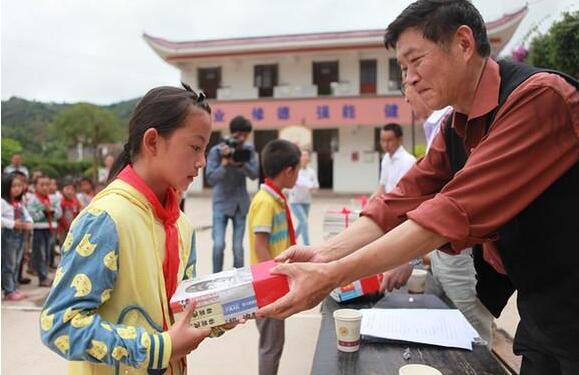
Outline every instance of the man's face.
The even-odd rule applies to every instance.
[[[14,154],[11,159],[11,161],[12,165],[16,166],[20,166],[22,162],[22,158],[20,154]]]
[[[246,141],[248,138],[250,133],[248,132],[239,131],[231,134],[232,137],[234,138],[239,142],[239,146],[243,145]]]
[[[398,148],[402,143],[402,137],[397,137],[394,131],[390,130],[384,131],[386,130],[381,130],[380,135],[380,143],[384,151],[392,155]]]
[[[456,52],[454,41],[450,41],[445,47],[424,38],[421,31],[410,27],[401,33],[396,46],[396,55],[403,72],[406,89],[414,89],[429,109],[436,110],[455,103],[457,95],[461,95],[463,90],[460,84],[464,85],[463,75],[464,69],[460,58]]]

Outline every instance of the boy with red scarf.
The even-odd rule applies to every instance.
[[[281,189],[290,189],[294,187],[298,176],[301,151],[296,145],[287,141],[278,139],[270,142],[266,145],[261,155],[263,171],[266,178],[259,191],[252,200],[248,215],[248,229],[251,264],[263,262],[274,258],[296,242],[294,229],[287,200]],[[285,339],[285,324],[283,320],[265,318],[255,320],[260,335],[259,346],[259,375],[269,375],[277,373]]]
[[[76,193],[73,179],[68,178],[64,178],[61,184],[61,189],[62,197],[60,201],[60,205],[62,210],[62,215],[58,221],[57,234],[57,240],[59,245],[62,246],[65,238],[72,222],[80,212],[81,208],[80,203],[76,197]]]
[[[35,184],[35,192],[30,198],[27,206],[28,210],[34,221],[33,228],[32,259],[32,265],[37,273],[39,280],[39,286],[44,287],[51,287],[52,281],[48,276],[48,272],[50,256],[54,245],[57,222],[62,215],[62,211],[58,200],[49,195],[50,185],[50,178],[46,176],[41,176],[36,179]]]

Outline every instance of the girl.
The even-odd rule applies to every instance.
[[[55,241],[55,235],[58,221],[62,213],[59,201],[53,196],[49,195],[50,187],[50,178],[46,176],[42,176],[36,179],[35,188],[35,193],[29,199],[27,207],[34,221],[33,227],[32,250],[32,265],[38,276],[40,287],[51,287],[52,281],[48,275],[50,261]]]
[[[94,196],[94,185],[91,179],[87,177],[82,177],[79,184],[79,188],[80,192],[77,194],[77,198],[80,203],[82,208],[88,206]]]
[[[63,244],[63,255],[53,286],[40,317],[42,341],[51,349],[70,361],[69,374],[82,374],[186,374],[185,355],[196,348],[210,333],[209,329],[196,329],[189,325],[194,306],[190,305],[184,317],[175,323],[168,304],[179,280],[193,277],[195,264],[195,246],[192,226],[178,207],[179,199],[178,191],[184,191],[205,165],[205,150],[211,134],[210,108],[204,100],[204,95],[198,95],[185,85],[186,89],[159,87],[148,92],[137,105],[130,120],[128,141],[112,168],[108,186],[96,196],[74,221]]]
[[[308,167],[310,160],[310,151],[304,148],[301,152],[300,167],[297,181],[294,188],[291,190],[290,199],[292,210],[298,221],[298,225],[296,231],[296,238],[301,235],[305,246],[309,246],[310,244],[308,226],[308,221],[311,202],[311,192],[319,188],[319,185],[316,173],[314,170]]]
[[[71,178],[64,178],[61,183],[62,195],[60,202],[62,211],[62,215],[58,222],[57,233],[57,242],[61,248],[64,242],[65,237],[69,230],[72,222],[80,212],[81,207],[79,202],[76,197],[75,191],[74,182]]]
[[[25,298],[27,296],[16,289],[18,278],[18,272],[23,255],[23,251],[24,230],[32,230],[32,219],[26,208],[22,203],[22,197],[24,193],[24,186],[21,179],[14,173],[2,177],[1,204],[2,219],[1,220],[1,275],[2,289],[6,300],[11,301],[17,301]]]

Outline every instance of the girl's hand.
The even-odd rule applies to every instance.
[[[16,219],[14,223],[14,230],[19,230],[24,229],[25,223],[23,223],[20,219]]]
[[[185,356],[197,348],[200,343],[211,334],[211,329],[207,328],[195,328],[190,325],[190,322],[196,303],[190,302],[185,310],[185,315],[170,328],[168,332],[171,338],[172,344],[172,359],[177,359]]]

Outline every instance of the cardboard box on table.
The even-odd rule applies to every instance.
[[[355,221],[359,218],[361,210],[352,210],[346,207],[341,208],[329,209],[325,212],[323,232],[325,240],[328,240],[341,232],[350,226]],[[383,276],[380,274],[364,278],[347,285],[335,289],[331,292],[330,296],[338,302],[343,302],[361,296],[378,292]],[[366,203],[364,202],[361,207]]]
[[[228,270],[194,279],[185,280],[180,283],[170,302],[171,309],[175,313],[183,311],[190,301],[196,301],[196,307],[190,323],[197,328],[206,327],[215,327],[239,320],[253,318],[257,309],[270,304],[284,295],[289,291],[287,278],[283,275],[273,275],[269,272],[276,264],[273,260],[246,267]]]
[[[331,297],[338,302],[342,302],[365,295],[376,293],[379,291],[379,288],[383,278],[383,274],[379,274],[357,280],[352,283],[333,290],[330,294]]]

